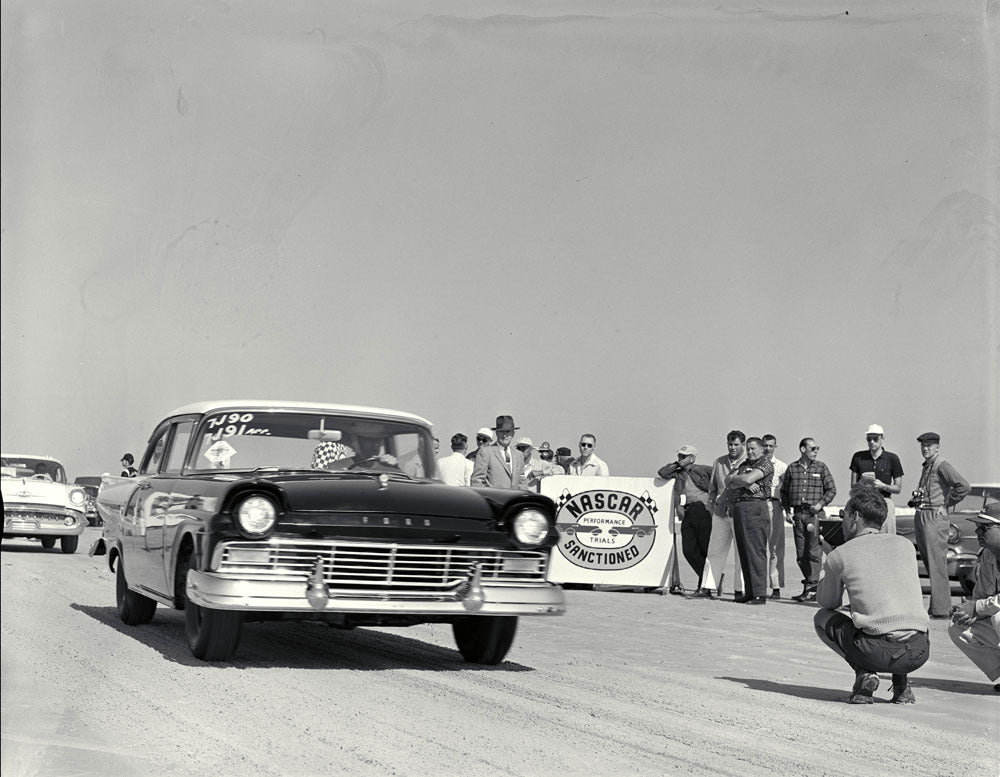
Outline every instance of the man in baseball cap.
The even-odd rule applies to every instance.
[[[1000,692],[1000,636],[1000,501],[985,506],[979,514],[968,519],[976,523],[976,534],[981,547],[979,559],[974,572],[974,585],[971,597],[953,608],[949,635],[957,647],[971,659],[994,684],[994,691]]]
[[[711,474],[711,467],[695,464],[697,450],[693,445],[684,444],[677,451],[677,459],[658,469],[657,476],[666,480],[675,479],[674,500],[675,515],[682,520],[680,530],[681,548],[685,559],[698,576],[696,592],[702,590],[702,580],[712,527],[712,517],[708,507],[708,493]],[[670,576],[669,593],[682,596],[685,592],[680,580],[675,543]]]
[[[885,435],[883,427],[878,424],[870,424],[866,432],[867,450],[856,451],[853,455],[849,465],[852,486],[860,480],[869,479],[886,502],[888,513],[886,520],[882,526],[881,533],[896,534],[895,507],[892,496],[900,493],[903,470],[899,457],[883,447]]]

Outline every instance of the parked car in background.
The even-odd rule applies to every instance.
[[[57,459],[45,456],[0,453],[0,489],[2,493],[4,518],[3,539],[17,537],[38,539],[44,548],[53,548],[58,540],[63,553],[73,554],[78,546],[79,538],[87,524],[85,513],[87,498],[85,491],[78,486],[68,484],[65,469]]]
[[[105,529],[90,553],[108,555],[109,568],[115,572],[118,615],[129,626],[149,622],[158,604],[184,610],[187,641],[196,658],[227,661],[236,651],[245,621],[317,619],[340,628],[450,623],[461,656],[473,663],[496,664],[503,660],[513,641],[520,615],[560,615],[565,609],[563,590],[545,579],[555,538],[553,501],[529,491],[457,488],[411,473],[436,471],[430,422],[409,413],[351,406],[295,402],[223,401],[194,404],[172,411],[154,430],[134,478],[106,477],[96,502]]]
[[[88,497],[86,507],[85,513],[87,520],[89,526],[97,526],[101,524],[96,507],[96,500],[100,487],[102,478],[99,476],[81,476],[74,479],[74,484],[84,489]]]
[[[1000,483],[977,483],[970,486],[970,492],[956,507],[949,517],[950,528],[948,538],[947,561],[949,578],[959,581],[967,594],[971,593],[974,583],[972,573],[980,548],[976,533],[976,524],[968,518],[977,514],[988,504],[1000,501]],[[914,509],[897,509],[897,533],[907,538],[916,545],[914,526]],[[920,575],[927,575],[926,568],[918,548],[917,553]]]
[[[1000,483],[977,483],[971,484],[970,492],[949,517],[949,526],[947,561],[949,578],[958,582],[967,593],[971,593],[974,584],[972,573],[980,548],[975,532],[976,524],[968,518],[977,514],[988,504],[1000,501]],[[907,507],[896,507],[896,533],[910,540],[916,548],[914,525],[915,509]],[[821,521],[822,531],[840,539],[831,544],[838,544],[843,541],[838,525],[842,517],[842,508],[831,506],[827,508],[828,518]],[[926,577],[927,571],[918,547],[916,550],[919,574]]]

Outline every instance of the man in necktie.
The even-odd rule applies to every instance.
[[[512,416],[502,415],[496,418],[496,425],[493,429],[496,435],[496,440],[493,444],[483,446],[478,450],[471,478],[471,486],[518,489],[523,487],[521,480],[524,456],[513,451],[511,445],[516,429]]]

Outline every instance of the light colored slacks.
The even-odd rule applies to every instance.
[[[771,499],[766,502],[771,521],[771,530],[768,551],[769,584],[771,589],[781,588],[785,587],[785,561],[786,527],[783,508],[778,500]]]
[[[702,586],[707,589],[715,590],[719,588],[719,581],[724,571],[726,561],[735,538],[733,518],[713,513],[712,520],[712,527],[702,581]],[[742,569],[738,553],[734,551],[734,571],[732,581],[733,590],[742,590],[743,584]]]
[[[997,632],[1000,627],[1000,614],[995,614],[990,618],[982,618],[976,621],[970,627],[953,623],[949,628],[949,635],[956,646],[993,682],[1000,680],[1000,637]]]

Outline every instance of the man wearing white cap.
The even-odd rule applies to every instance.
[[[491,445],[494,441],[493,430],[488,427],[482,427],[477,431],[476,436],[477,448],[467,454],[466,458],[474,462],[476,460],[477,454],[480,448]]]
[[[972,660],[994,684],[994,690],[1000,692],[1000,635],[1000,502],[988,505],[976,516],[969,519],[977,524],[976,535],[982,548],[974,573],[975,583],[971,597],[952,608],[952,623],[949,629],[949,635],[956,646]]]
[[[863,479],[871,479],[887,503],[888,515],[881,532],[891,534],[896,534],[895,507],[891,496],[900,493],[903,471],[899,457],[895,454],[884,449],[883,445],[885,436],[883,427],[877,424],[872,424],[867,428],[866,437],[868,449],[854,453],[850,462],[851,486]]]

